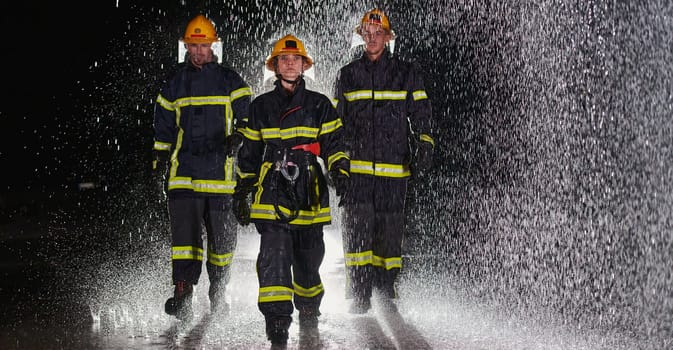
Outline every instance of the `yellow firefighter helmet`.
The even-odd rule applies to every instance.
[[[214,24],[207,18],[200,13],[189,22],[184,33],[183,42],[189,44],[211,43],[219,41]]]
[[[386,14],[381,10],[377,8],[374,8],[365,13],[361,20],[360,24],[356,27],[356,31],[358,34],[362,34],[361,32],[363,28],[367,25],[379,25],[383,29],[388,32],[392,33],[389,20]]]
[[[306,65],[305,70],[308,70],[313,64],[313,60],[307,53],[305,49],[304,45],[301,40],[292,35],[286,35],[277,41],[274,46],[271,54],[266,60],[266,66],[270,71],[274,71],[274,58],[281,55],[298,55],[304,57],[306,61]]]

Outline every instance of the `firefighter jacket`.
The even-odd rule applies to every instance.
[[[346,173],[349,166],[342,142],[342,124],[330,99],[324,95],[305,88],[305,82],[302,78],[290,96],[282,87],[280,80],[276,81],[274,90],[265,93],[254,99],[251,105],[249,122],[243,132],[245,139],[239,152],[238,163],[240,169],[241,183],[254,183],[250,217],[252,222],[281,222],[297,227],[305,227],[309,225],[325,225],[331,223],[329,196],[325,173],[329,170],[343,169]]]
[[[238,73],[216,62],[207,63],[200,68],[194,67],[188,59],[165,85],[156,99],[154,126],[155,135],[153,149],[157,152],[170,152],[167,188],[169,197],[201,195],[220,195],[233,193],[235,188],[235,162],[233,157],[227,155],[225,139],[244,125],[248,117],[249,107],[252,91]]]
[[[413,64],[402,61],[392,56],[387,49],[375,63],[371,61],[364,55],[341,68],[337,78],[335,96],[337,100],[337,111],[344,124],[346,149],[350,159],[350,174],[369,175],[391,178],[408,178],[411,174],[409,165],[411,160],[410,147],[417,142],[428,142],[434,147],[434,141],[431,135],[433,127],[431,106],[421,76]]]

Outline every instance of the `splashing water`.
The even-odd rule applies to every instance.
[[[499,348],[522,347],[517,334],[542,323],[550,327],[538,332],[542,349],[552,326],[565,327],[578,338],[553,338],[556,348],[667,348],[673,343],[673,252],[671,147],[673,104],[673,5],[666,1],[624,3],[609,1],[500,2],[466,1],[383,1],[380,5],[389,15],[397,36],[395,51],[401,57],[416,61],[424,72],[437,123],[436,165],[428,178],[410,183],[406,259],[401,292],[409,309],[410,320],[430,331],[478,348],[484,336],[499,339]],[[117,2],[116,8],[130,7],[127,31],[119,35],[108,55],[91,67],[92,73],[105,72],[79,100],[89,134],[81,135],[81,143],[91,145],[74,166],[74,173],[103,168],[115,174],[106,178],[113,190],[104,194],[108,210],[94,221],[108,226],[85,239],[84,246],[101,246],[100,237],[123,237],[106,245],[90,277],[102,284],[86,294],[99,309],[115,304],[98,293],[112,285],[145,289],[133,270],[117,270],[106,255],[117,254],[117,261],[148,266],[154,289],[145,292],[147,304],[166,295],[159,285],[169,283],[165,218],[147,180],[153,101],[165,75],[173,70],[176,59],[175,45],[187,20],[203,9],[216,24],[225,44],[223,61],[238,70],[258,94],[264,90],[263,63],[274,40],[290,32],[302,39],[317,65],[312,88],[330,96],[338,68],[359,54],[349,46],[354,25],[371,4],[327,0],[316,5],[294,0],[291,6],[269,6],[260,2],[205,2],[204,8],[190,9],[184,3],[152,9]],[[61,132],[79,134],[82,125],[64,122]],[[423,301],[445,298],[439,312]],[[510,325],[503,331],[488,324],[496,321]],[[96,277],[102,267],[114,273]],[[586,343],[583,334],[600,334]],[[143,319],[138,309],[130,319]],[[117,323],[127,319],[115,312]],[[433,331],[438,321],[444,328]],[[128,255],[113,253],[128,249]]]

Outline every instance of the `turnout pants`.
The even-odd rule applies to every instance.
[[[402,246],[404,237],[405,223],[404,209],[407,181],[402,179],[391,179],[368,176],[364,179],[355,174],[354,182],[351,190],[356,192],[344,206],[343,215],[343,239],[347,277],[346,298],[353,298],[368,299],[372,296],[372,289],[377,290],[382,298],[397,298],[395,284],[402,266]]]
[[[299,311],[307,307],[318,311],[324,293],[324,289],[319,272],[325,253],[325,247],[323,237],[323,230],[321,225],[304,228],[296,228],[282,223],[257,223],[256,227],[260,235],[260,249],[257,260],[257,270],[259,286],[258,307],[267,321],[277,319],[288,319],[296,306]]]
[[[171,226],[172,244],[172,282],[183,281],[197,285],[202,269],[203,259],[206,258],[206,267],[211,284],[215,282],[227,284],[230,277],[230,268],[237,242],[237,223],[232,213],[231,206],[232,199],[230,195],[220,196],[177,198],[169,199],[168,203]],[[204,227],[207,240],[207,250],[204,255],[203,240]]]

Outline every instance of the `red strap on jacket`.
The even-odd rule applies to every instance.
[[[320,156],[320,143],[318,142],[313,142],[315,143],[297,145],[291,148],[291,149],[295,150],[300,149],[313,154],[316,156]]]

